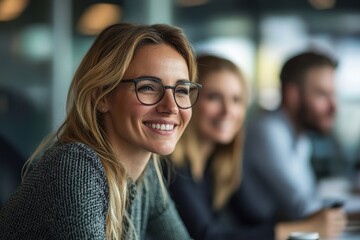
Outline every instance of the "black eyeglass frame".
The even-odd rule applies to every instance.
[[[201,84],[189,81],[181,81],[177,82],[174,86],[169,86],[163,85],[162,81],[156,78],[150,77],[139,77],[141,78],[127,79],[123,79],[119,82],[122,83],[134,83],[135,87],[135,91],[138,101],[142,104],[147,106],[151,106],[156,104],[160,102],[163,98],[165,94],[165,90],[168,89],[172,89],[173,95],[174,100],[177,106],[181,109],[188,109],[193,107],[196,103],[199,97],[202,86]],[[162,95],[157,102],[150,104],[145,103],[141,101],[138,95],[137,86],[138,82],[142,80],[149,80],[160,83],[161,84],[163,88]],[[189,84],[187,83],[193,84],[198,89],[196,98],[194,102],[191,106],[185,108],[180,106],[179,105],[176,99],[175,94],[175,90],[178,85],[183,84]]]

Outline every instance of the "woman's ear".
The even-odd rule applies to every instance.
[[[97,106],[97,110],[102,113],[105,113],[109,111],[109,107],[108,103],[107,98],[103,97],[99,102]]]

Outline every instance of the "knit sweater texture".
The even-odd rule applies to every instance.
[[[109,205],[108,204],[109,190],[104,169],[100,159],[94,150],[81,143],[56,144],[45,152],[41,159],[33,165],[31,171],[27,173],[22,183],[0,211],[0,239],[106,239],[106,219]],[[154,164],[150,161],[141,180],[136,183],[128,181],[129,196],[128,209],[136,234],[130,234],[124,239],[189,239],[188,234],[175,209],[173,203],[169,197],[165,196],[166,201],[164,204],[164,198],[156,172],[154,168]]]

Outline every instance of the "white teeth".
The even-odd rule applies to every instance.
[[[164,131],[170,131],[174,129],[174,125],[170,124],[154,124],[146,123],[146,125],[154,129],[156,129]]]

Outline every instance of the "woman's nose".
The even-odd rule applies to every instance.
[[[177,114],[179,111],[179,109],[176,103],[174,98],[173,89],[166,89],[164,93],[164,95],[160,102],[157,105],[157,111],[161,113]]]
[[[222,104],[221,108],[222,106],[222,111],[223,115],[225,115],[229,113],[231,108],[231,104],[227,101],[224,99],[222,100]]]

